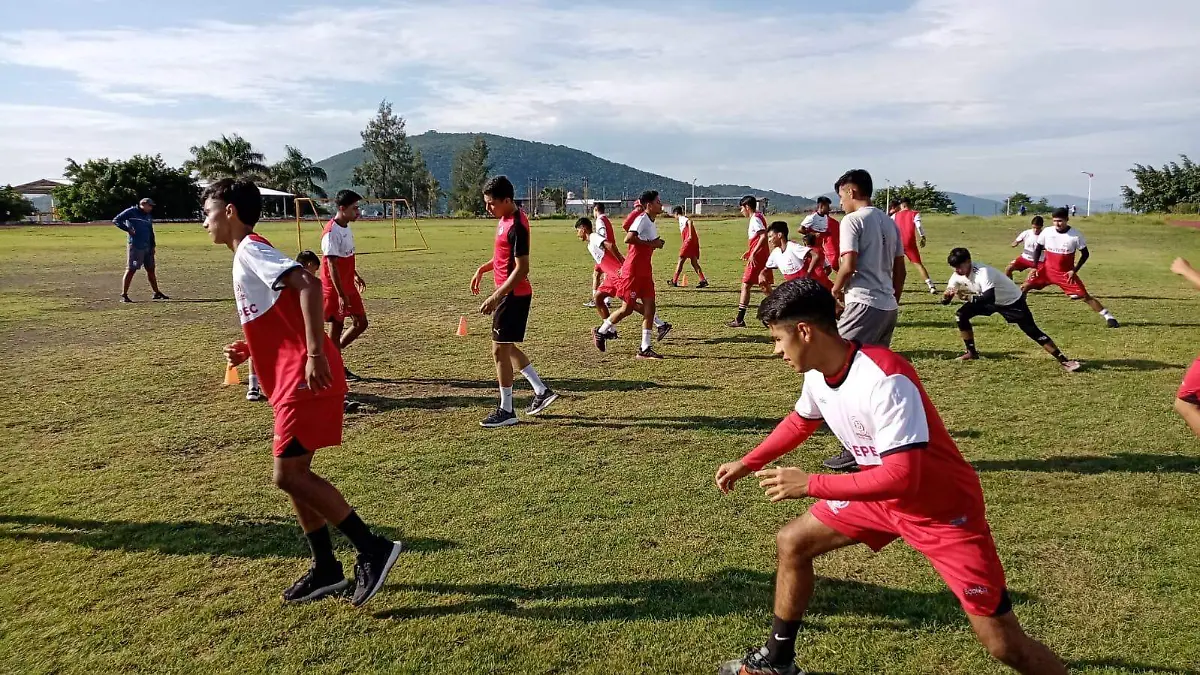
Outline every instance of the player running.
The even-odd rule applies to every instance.
[[[603,236],[607,242],[609,248],[619,261],[623,261],[623,257],[617,248],[614,230],[610,219],[606,214],[606,206],[599,201],[593,204],[593,216],[595,220],[595,231]],[[595,307],[597,302],[595,298],[597,291],[601,287],[603,271],[598,263],[594,269],[592,283],[592,298],[584,307]]]
[[[651,346],[656,306],[652,262],[653,251],[663,248],[665,242],[658,234],[655,218],[662,212],[662,203],[657,191],[651,190],[642,194],[639,202],[645,210],[630,224],[624,240],[628,247],[627,255],[620,271],[620,276],[614,288],[623,302],[622,307],[605,319],[600,327],[593,330],[593,342],[600,352],[606,351],[606,341],[615,338],[615,326],[622,320],[637,310],[640,304],[643,318],[643,327],[640,348],[636,355],[637,359],[663,359]]]
[[[672,280],[668,282],[670,286],[677,287],[685,262],[690,261],[692,267],[699,276],[698,288],[704,288],[709,285],[699,263],[700,255],[700,246],[699,237],[693,222],[684,213],[683,207],[677,206],[672,209],[672,214],[679,222],[681,237],[681,245],[678,262]]]
[[[748,231],[748,248],[741,258],[747,261],[742,280],[737,317],[726,325],[732,328],[745,328],[745,316],[750,300],[751,289],[757,284],[765,294],[770,294],[774,280],[772,272],[765,267],[769,254],[766,237],[767,226],[764,214],[757,211],[757,199],[752,196],[744,196],[739,203],[741,215],[749,218]]]
[[[309,602],[344,590],[350,586],[334,553],[329,526],[331,522],[356,548],[354,606],[362,606],[381,589],[400,552],[401,544],[374,534],[335,487],[310,469],[316,449],[342,444],[343,399],[347,390],[339,350],[323,331],[321,283],[253,231],[261,213],[261,192],[251,181],[224,179],[213,183],[204,193],[204,226],[214,244],[224,245],[234,252],[233,281],[236,304],[245,338],[224,347],[231,367],[252,358],[264,390],[274,410],[274,483],[288,494],[313,554],[312,567],[282,595],[285,602]]]
[[[325,321],[330,324],[330,336],[341,353],[360,336],[369,326],[361,292],[367,285],[356,269],[354,235],[349,225],[359,218],[358,202],[362,200],[362,196],[351,190],[340,190],[335,197],[337,213],[324,227],[321,244],[324,261],[320,269],[324,298]],[[345,368],[345,376],[348,381],[357,381],[361,378]],[[343,333],[347,317],[351,319],[353,325],[348,332]]]
[[[1186,422],[1196,435],[1200,437],[1200,356],[1189,367],[1178,391],[1174,407],[1177,412]],[[1184,277],[1200,290],[1200,272],[1196,271],[1184,258],[1177,258],[1172,262],[1171,271]]]
[[[1078,361],[1068,360],[1051,339],[1036,324],[1026,301],[1025,294],[1009,279],[990,266],[973,262],[969,251],[964,248],[955,248],[949,254],[947,262],[954,271],[947,284],[942,303],[949,304],[955,295],[963,295],[969,299],[956,311],[958,329],[967,351],[956,360],[965,361],[979,359],[970,319],[979,316],[989,316],[999,313],[1008,323],[1015,324],[1027,335],[1058,361],[1067,372],[1077,372],[1081,366]]]
[[[613,254],[613,250],[608,247],[606,239],[600,233],[593,230],[593,224],[587,217],[578,219],[575,225],[578,237],[587,244],[588,250],[598,266],[603,269],[604,280],[596,293],[596,308],[602,320],[608,320],[611,313],[607,304],[608,299],[617,296],[617,284],[621,277],[621,261]],[[655,315],[653,319],[659,340],[663,339],[672,330],[672,326]],[[645,306],[640,302],[635,305],[635,311],[642,315]],[[605,339],[616,339],[617,335],[614,328]]]
[[[817,237],[825,259],[827,268],[831,268],[834,272],[838,271],[840,254],[839,248],[840,230],[840,223],[830,214],[832,207],[830,198],[819,195],[815,213],[807,215],[802,222],[800,228],[801,233],[813,232]]]
[[[766,264],[767,269],[778,269],[787,281],[807,277],[815,278],[827,288],[832,288],[832,282],[827,278],[825,263],[820,249],[815,247],[816,237],[813,233],[804,234],[806,243],[802,244],[788,240],[789,231],[786,221],[774,221],[767,229],[768,244],[772,248]]]
[[[1071,300],[1082,300],[1105,319],[1107,327],[1115,329],[1121,327],[1111,312],[1089,294],[1084,284],[1077,274],[1090,257],[1086,241],[1082,233],[1069,225],[1069,215],[1066,208],[1058,208],[1052,214],[1053,228],[1042,231],[1038,238],[1037,246],[1034,253],[1035,271],[1028,276],[1022,287],[1022,291],[1037,290],[1053,285],[1058,286]],[[1080,255],[1077,264],[1075,257],[1077,250]]]
[[[500,403],[498,409],[479,423],[484,428],[496,428],[514,425],[520,422],[513,409],[513,391],[514,371],[518,371],[531,383],[535,396],[526,411],[528,415],[538,415],[559,398],[558,394],[544,384],[528,358],[518,345],[524,340],[532,299],[532,289],[529,279],[530,230],[527,217],[514,202],[514,187],[506,176],[491,177],[482,190],[487,211],[499,219],[494,245],[493,258],[478,268],[471,281],[471,292],[478,296],[483,275],[491,270],[496,288],[480,305],[480,312],[493,317],[492,336],[492,349],[500,392]]]
[[[1031,227],[1019,233],[1010,246],[1015,247],[1019,245],[1023,247],[1022,253],[1007,265],[1004,272],[1011,280],[1015,271],[1036,269],[1034,258],[1039,237],[1044,227],[1044,221],[1041,215],[1035,215],[1031,221]]]
[[[923,229],[919,212],[912,209],[910,200],[906,198],[901,198],[898,203],[898,209],[892,216],[900,231],[905,256],[918,268],[931,295],[938,293],[927,269],[923,264],[920,251],[926,244],[926,235]]]
[[[802,672],[795,664],[795,642],[814,588],[814,558],[860,542],[877,551],[898,537],[923,554],[958,598],[977,637],[993,657],[1021,672],[1041,675],[1066,674],[1064,665],[1047,647],[1027,636],[1013,613],[1002,566],[988,525],[980,481],[952,440],[911,364],[885,346],[862,346],[839,337],[833,295],[811,279],[786,282],[761,304],[757,316],[768,326],[775,344],[774,352],[803,377],[803,389],[794,411],[756,448],[741,459],[722,465],[715,474],[718,488],[728,494],[738,480],[755,471],[771,502],[810,497],[819,499],[806,514],[784,526],[776,536],[778,561],[773,624],[765,645],[719,667],[721,675],[795,675]],[[824,422],[854,456],[861,471],[844,475],[811,475],[798,468],[762,468],[804,443]]]

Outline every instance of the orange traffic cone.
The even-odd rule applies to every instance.
[[[681,278],[678,286],[685,287],[688,285],[687,275],[685,273]]]
[[[465,316],[461,316],[456,334],[456,336],[462,337],[468,335],[467,326],[467,320]]]
[[[228,366],[224,378],[224,385],[235,385],[240,384],[240,378],[236,367],[232,366]]]

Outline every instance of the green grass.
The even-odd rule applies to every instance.
[[[386,225],[359,224],[360,258],[372,328],[347,354],[348,365],[371,380],[353,388],[366,411],[347,417],[344,447],[321,451],[315,463],[369,520],[412,542],[384,592],[362,611],[338,601],[283,608],[277,596],[306,566],[306,549],[283,496],[270,483],[270,408],[244,402],[242,388],[223,388],[221,346],[239,335],[231,298],[230,251],[212,246],[197,225],[159,227],[161,286],[178,302],[115,304],[124,251],[123,235],[107,227],[1,229],[0,248],[10,253],[0,277],[0,321],[7,373],[0,423],[0,672],[173,672],[712,673],[717,662],[761,642],[770,624],[775,531],[808,503],[769,504],[751,480],[725,498],[711,485],[715,467],[752,447],[793,406],[801,380],[772,356],[763,328],[724,329],[735,307],[745,224],[700,222],[709,290],[660,288],[661,313],[678,328],[662,346],[663,362],[635,362],[633,328],[603,356],[590,346],[589,257],[566,220],[534,224],[532,259],[535,300],[527,351],[548,382],[566,394],[547,417],[508,430],[484,431],[476,423],[496,405],[487,326],[466,286],[474,267],[489,256],[495,225],[480,221],[424,222],[432,251],[392,253]],[[1168,226],[1161,219],[1111,216],[1081,222],[1094,255],[1081,276],[1125,325],[1112,332],[1086,307],[1048,289],[1029,301],[1041,325],[1069,355],[1088,362],[1084,372],[1068,376],[1018,330],[993,317],[976,326],[983,361],[960,365],[951,309],[934,303],[911,273],[894,347],[911,357],[966,457],[978,467],[1019,618],[1082,673],[1195,673],[1200,660],[1200,462],[1196,441],[1171,411],[1174,389],[1197,350],[1199,295],[1166,269],[1175,254],[1200,259],[1200,231]],[[858,546],[820,560],[817,597],[798,649],[806,669],[836,673],[1003,673],[976,644],[952,596],[921,556],[899,544],[874,555]],[[929,218],[926,257],[939,282],[950,272],[940,261],[952,245],[968,245],[977,259],[1003,268],[1020,219]],[[783,461],[814,470],[836,445],[823,433]],[[261,231],[291,254],[295,229],[279,223]],[[660,280],[667,276],[674,243],[655,262]],[[454,337],[459,315],[469,315],[471,335]],[[317,224],[309,223],[305,243],[316,245]],[[150,296],[139,274],[133,296]],[[401,248],[418,243],[405,228]],[[531,394],[518,383],[518,406]]]

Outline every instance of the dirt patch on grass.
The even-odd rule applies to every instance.
[[[1200,229],[1200,221],[1177,220],[1173,220],[1168,223],[1175,226],[1183,227],[1187,227],[1191,228]]]

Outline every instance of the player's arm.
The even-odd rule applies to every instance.
[[[340,301],[344,302],[346,299],[346,294],[342,287],[343,281],[340,276],[336,261],[340,256],[333,255],[326,253],[324,254],[326,267],[329,271],[330,279],[335,292]]]
[[[1181,257],[1177,257],[1173,262],[1171,266],[1171,271],[1185,278],[1190,282],[1198,289],[1200,289],[1200,273],[1192,267],[1188,261]]]
[[[127,209],[118,214],[112,221],[117,228],[132,235],[135,229],[130,221],[130,217],[132,214],[133,208],[127,208]]]
[[[750,254],[750,258],[752,259],[759,256],[766,250],[768,245],[765,231],[758,235],[756,243],[751,247]]]
[[[494,262],[489,260],[478,268],[471,280],[471,290],[473,295],[478,295],[480,291],[479,287],[484,274],[493,270],[494,268]]]
[[[845,287],[854,275],[857,268],[858,252],[854,250],[852,251],[844,251],[840,257],[840,263],[834,285],[831,291],[835,298],[842,302],[845,292]]]
[[[515,268],[505,281],[494,292],[492,297],[498,299],[506,296],[514,290],[519,283],[528,277],[530,267],[529,256],[528,254],[515,257]]]
[[[920,214],[919,213],[914,216],[914,224],[916,231],[920,238],[919,246],[924,247],[926,243],[926,235],[922,226]]]
[[[718,488],[725,493],[729,493],[738,479],[758,470],[797,448],[817,430],[822,423],[822,419],[808,419],[793,411],[779,423],[773,432],[754,449],[739,460],[727,463],[719,467],[715,478]]]
[[[277,287],[290,288],[296,290],[299,296],[304,325],[307,348],[306,380],[311,389],[318,390],[325,389],[333,383],[330,368],[324,349],[326,337],[324,332],[321,282],[297,265],[281,276],[276,283]]]
[[[1072,271],[1076,273],[1085,265],[1090,256],[1090,250],[1085,246],[1079,249],[1080,256]]]
[[[1023,233],[1017,236],[1010,245],[1010,247],[1016,247],[1023,244],[1024,240],[1024,236]]]
[[[664,243],[662,239],[649,240],[641,239],[639,231],[635,228],[631,227],[624,237],[624,243],[628,245],[638,246],[642,246],[654,249],[662,248]]]
[[[1038,243],[1035,248],[1033,258],[1033,262],[1036,266],[1042,259],[1042,256],[1045,250],[1045,245]]]
[[[624,255],[620,252],[618,247],[612,242],[611,242],[606,238],[601,247],[612,254],[619,262],[624,263]]]
[[[812,248],[809,252],[808,257],[809,263],[807,268],[807,272],[810,276],[815,274],[824,267],[824,255],[820,248]]]
[[[904,288],[907,272],[906,273],[905,257],[901,255],[894,258],[892,275],[893,281],[894,295],[897,301],[900,301]]]

